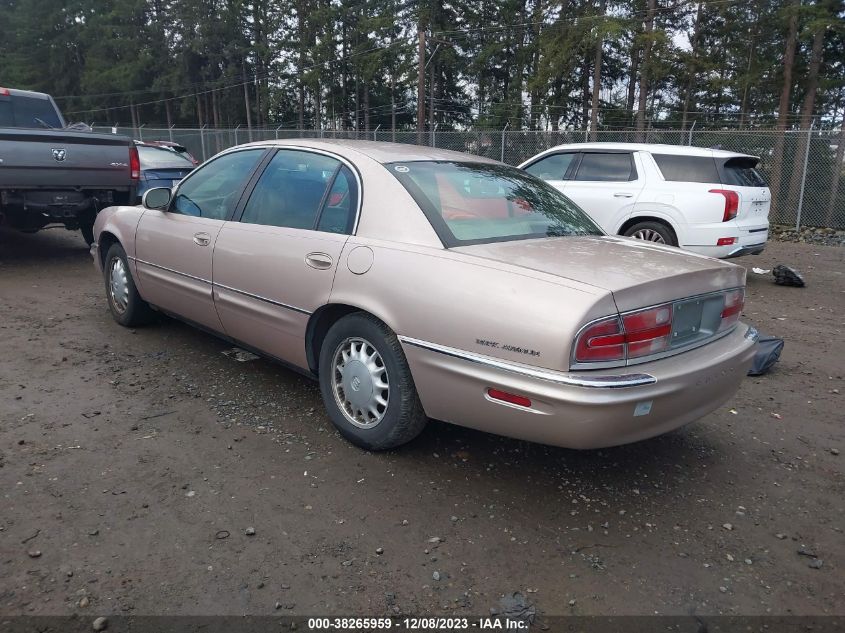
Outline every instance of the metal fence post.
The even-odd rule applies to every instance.
[[[240,127],[240,123],[235,129],[234,131],[235,145],[239,145],[238,131]]]
[[[169,128],[168,133],[169,131],[169,136],[170,142],[173,142],[173,133],[174,125],[171,125]]]
[[[690,128],[689,133],[688,146],[692,146],[693,133],[697,120],[694,120]]]
[[[202,158],[204,163],[207,157],[206,154],[206,146],[205,141],[204,130],[206,126],[204,124],[200,129],[201,148],[202,152]]]
[[[138,128],[138,134],[139,140],[143,141],[143,128],[145,125],[146,124],[141,124]]]
[[[500,161],[504,163],[505,145],[505,133],[509,126],[509,121],[507,121],[501,132],[501,144]]]
[[[803,203],[808,165],[809,151],[812,138],[812,133],[815,121],[813,119],[807,133],[807,137],[803,162],[803,166],[797,211],[796,224],[796,231],[800,230],[800,225],[803,207]]]
[[[381,126],[381,124],[380,124],[374,129],[373,134],[373,140],[376,141],[377,141],[377,133],[379,129]]]

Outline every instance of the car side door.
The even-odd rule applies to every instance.
[[[626,217],[630,215],[644,185],[644,177],[636,162],[633,151],[588,151],[584,150],[581,154],[575,169],[571,170],[572,176],[565,186],[565,194],[585,211],[608,233],[615,233]]]
[[[215,242],[221,229],[236,208],[245,186],[266,152],[266,148],[250,148],[222,154],[203,165],[179,184],[169,205],[165,210],[146,209],[136,229],[135,257],[140,291],[146,301],[165,311],[173,313],[196,324],[219,332],[223,330],[212,299],[212,256]]]
[[[577,164],[577,159],[580,153],[576,151],[560,151],[546,155],[527,165],[523,169],[533,175],[546,181],[560,191],[564,192],[567,184],[567,178],[571,176]]]
[[[360,180],[352,165],[333,155],[312,150],[280,148],[269,161],[239,211],[237,221],[227,223],[219,234],[214,252],[214,299],[221,321],[228,335],[246,345],[302,368],[307,368],[305,349],[306,328],[311,314],[328,301],[341,252],[357,221],[360,197]]]

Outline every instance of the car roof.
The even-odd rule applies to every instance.
[[[10,96],[28,97],[40,99],[45,100],[49,100],[50,96],[48,94],[39,92],[9,88],[8,89]]]
[[[641,151],[655,153],[690,156],[721,157],[752,156],[748,154],[718,149],[681,145],[641,143],[601,142],[589,142],[558,145],[542,152],[545,153],[560,150],[587,150],[591,149],[600,150],[610,150]]]
[[[423,161],[440,161],[479,162],[495,164],[500,164],[498,161],[472,154],[424,146],[377,141],[334,139],[297,138],[280,140],[258,141],[238,147],[257,146],[267,147],[271,146],[321,149],[338,154],[349,159],[354,158],[356,154],[366,156],[380,163]]]

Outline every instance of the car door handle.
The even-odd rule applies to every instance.
[[[210,242],[210,235],[203,232],[194,234],[193,239],[194,243],[200,246],[207,246]]]
[[[315,252],[307,255],[305,259],[306,264],[316,269],[327,269],[331,267],[333,263],[333,260],[331,256],[325,253]]]
[[[617,192],[613,194],[613,196],[619,198],[629,198],[633,197],[633,194],[628,192]]]

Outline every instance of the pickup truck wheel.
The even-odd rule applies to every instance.
[[[330,328],[322,344],[319,365],[319,379],[322,397],[330,418],[343,436],[356,445],[369,450],[384,450],[393,448],[413,440],[425,427],[427,420],[417,394],[411,374],[398,338],[386,325],[371,315],[359,312],[344,317]]]
[[[90,223],[84,222],[80,224],[80,229],[82,236],[86,243],[89,247],[93,244],[94,240],[93,228],[94,226],[93,222]]]
[[[672,246],[677,246],[678,244],[673,232],[666,226],[658,222],[647,221],[635,224],[628,228],[624,233],[625,236],[661,244]]]
[[[140,297],[131,274],[125,252],[122,246],[117,243],[111,246],[106,255],[104,271],[105,285],[109,307],[115,321],[121,325],[128,327],[132,327],[149,322],[153,314],[152,308]]]

